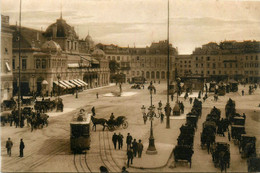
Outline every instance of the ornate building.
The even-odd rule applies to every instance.
[[[0,73],[1,79],[1,102],[4,100],[10,99],[12,96],[12,84],[13,80],[12,67],[12,32],[14,32],[10,29],[9,22],[9,16],[7,16],[1,15],[1,62],[1,75]]]
[[[101,58],[96,58],[90,55],[89,42],[85,42],[79,39],[73,27],[67,24],[64,19],[60,18],[48,27],[45,32],[40,31],[29,28],[22,27],[21,36],[21,66],[22,64],[21,73],[21,86],[22,94],[25,95],[35,92],[39,94],[43,92],[47,93],[56,92],[62,90],[62,92],[71,92],[76,89],[81,88],[91,88],[110,84],[109,83],[109,68],[108,61]],[[18,54],[18,43],[16,39],[18,35],[18,30],[17,26],[11,26],[15,30],[14,34],[13,45],[14,85],[14,95],[17,91],[17,83],[18,72],[17,68],[19,59]]]

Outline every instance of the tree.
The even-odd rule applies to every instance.
[[[111,60],[110,62],[109,60],[109,66],[111,74],[112,73],[116,73],[120,67],[119,62],[118,64],[115,60]]]

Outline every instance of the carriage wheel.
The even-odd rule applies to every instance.
[[[122,124],[123,129],[126,129],[128,126],[128,122],[126,121],[125,120]]]

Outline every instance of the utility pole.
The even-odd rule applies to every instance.
[[[20,128],[21,126],[21,8],[22,0],[20,0],[20,4],[19,19],[19,66],[18,83],[19,87],[18,88],[18,108],[19,124]]]
[[[167,117],[166,122],[166,128],[170,128],[170,110],[169,95],[169,80],[170,74],[169,70],[170,62],[170,54],[169,39],[169,0],[168,1],[168,14],[167,29],[167,44],[168,48],[167,46],[168,50],[167,63],[167,97],[166,112],[167,116],[166,114]]]

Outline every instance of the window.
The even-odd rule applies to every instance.
[[[255,71],[255,74],[258,75],[258,71]]]
[[[42,69],[45,69],[46,67],[46,60],[44,58],[42,61]]]
[[[235,74],[237,74],[237,71],[235,71]]]
[[[219,71],[219,74],[221,74],[221,71]]]
[[[213,71],[213,75],[215,75],[215,71]]]
[[[179,66],[182,67],[182,65]]]
[[[253,56],[251,56],[251,60],[253,60]]]
[[[207,74],[210,74],[210,71],[207,71]]]
[[[213,68],[216,68],[216,64],[214,62],[213,64]]]
[[[196,64],[197,69],[198,68],[198,64]]]
[[[191,63],[191,61],[188,62]]]
[[[67,48],[69,51],[70,47],[70,43],[71,42],[67,41]]]
[[[137,56],[137,60],[139,60],[139,56]]]
[[[236,69],[238,66],[237,62],[235,65]]]
[[[210,67],[210,63],[207,63],[207,67],[209,68]]]
[[[232,68],[232,63],[230,63],[230,68]]]
[[[41,63],[40,59],[37,59],[36,62],[36,69],[39,69],[41,65]],[[54,65],[55,67],[55,64]]]
[[[246,56],[246,60],[248,60],[248,56]]]
[[[255,67],[258,67],[258,63],[255,63]]]
[[[15,59],[13,59],[12,62],[12,68],[15,69]]]
[[[201,67],[203,67],[203,63],[202,62]]]
[[[196,60],[198,60],[198,57],[196,57]]]
[[[191,67],[191,65],[188,66]]]
[[[120,56],[117,56],[117,60],[120,61]]]
[[[201,71],[201,74],[204,74],[204,71]]]
[[[182,61],[179,62],[182,63]]]
[[[255,60],[258,60],[258,56],[256,54]]]
[[[211,60],[210,59],[210,57],[207,57],[207,61]]]
[[[22,70],[25,70],[27,65],[27,60],[26,59],[22,59]]]
[[[226,68],[227,67],[225,62],[224,64],[224,68]]]
[[[202,55],[201,60],[203,60],[203,56]]]
[[[188,63],[186,61],[183,63]]]

